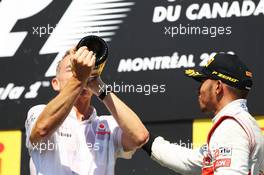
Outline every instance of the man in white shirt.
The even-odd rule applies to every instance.
[[[52,88],[60,93],[46,105],[39,105],[32,107],[29,111],[25,125],[26,129],[26,145],[32,158],[36,171],[36,175],[113,175],[116,158],[120,157],[129,159],[136,149],[142,146],[148,139],[148,132],[136,114],[123,102],[114,94],[107,92],[106,86],[99,77],[91,79],[91,75],[94,70],[95,62],[95,54],[84,46],[76,50],[74,48],[69,51],[58,64],[56,76],[52,81]],[[94,107],[90,105],[91,98],[93,94],[99,97],[112,115],[98,116]]]
[[[186,70],[187,75],[201,82],[199,90],[199,101],[200,107],[203,112],[213,112],[215,116],[213,119],[214,124],[208,135],[207,143],[199,149],[189,149],[172,143],[159,136],[151,135],[149,141],[143,147],[154,160],[178,173],[185,174],[198,174],[209,175],[213,174],[222,175],[264,175],[264,138],[260,129],[255,120],[249,113],[246,104],[246,97],[252,85],[252,74],[248,69],[236,55],[232,55],[220,53],[210,59],[205,67],[201,70]]]

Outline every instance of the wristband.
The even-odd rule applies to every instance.
[[[104,88],[104,89],[100,94],[98,97],[102,102],[106,96],[110,93],[112,92],[112,91],[111,87],[108,87]]]
[[[142,147],[143,150],[146,151],[149,156],[151,156],[152,152],[152,145],[154,141],[158,136],[154,135],[156,134],[150,133],[149,134],[149,138],[148,142],[144,145]]]

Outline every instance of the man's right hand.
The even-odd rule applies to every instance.
[[[69,80],[67,84],[63,87],[58,95],[48,103],[44,109],[39,115],[37,120],[32,129],[30,136],[30,143],[36,143],[40,142],[44,139],[49,138],[63,122],[65,120],[72,108],[82,89],[88,80],[95,65],[95,54],[91,51],[89,51],[87,47],[81,47],[76,51],[74,48],[70,50],[71,67],[73,75],[72,79],[73,81]]]
[[[91,50],[90,52],[86,46],[81,46],[76,52],[75,49],[71,49],[70,54],[72,55],[71,62],[73,76],[79,80],[83,82],[86,82],[90,76],[93,69],[95,65],[95,59],[96,61],[95,52],[94,54]]]

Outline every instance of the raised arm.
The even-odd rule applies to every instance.
[[[147,130],[135,112],[131,109],[121,100],[113,93],[108,93],[103,100],[103,102],[115,119],[122,130],[122,144],[125,151],[128,151],[133,150],[140,147],[147,142],[149,135],[148,131]],[[97,96],[101,93],[100,91],[104,85],[105,88],[105,86],[100,77],[96,78],[96,79],[89,82],[88,85]]]
[[[71,62],[70,67],[66,69],[65,74],[70,77],[64,87],[60,89],[62,85],[58,85],[58,81],[56,85],[60,93],[56,97],[49,102],[39,116],[36,122],[31,131],[30,138],[31,143],[36,143],[49,136],[61,125],[68,115],[72,108],[76,100],[86,84],[87,80],[91,73],[92,68],[94,67],[95,61],[95,57],[92,51],[90,53],[86,47],[81,47],[75,53],[73,48],[68,56],[70,58],[63,58]]]

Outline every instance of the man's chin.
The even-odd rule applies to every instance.
[[[201,112],[207,115],[207,114],[211,113],[209,111],[205,109],[201,109]]]
[[[201,106],[200,104],[200,108],[201,112],[206,113],[210,112],[209,111],[205,106]]]
[[[200,107],[201,112],[205,113],[203,114],[209,117],[213,117],[214,115],[215,114],[211,111],[204,107],[202,107],[204,108]]]

